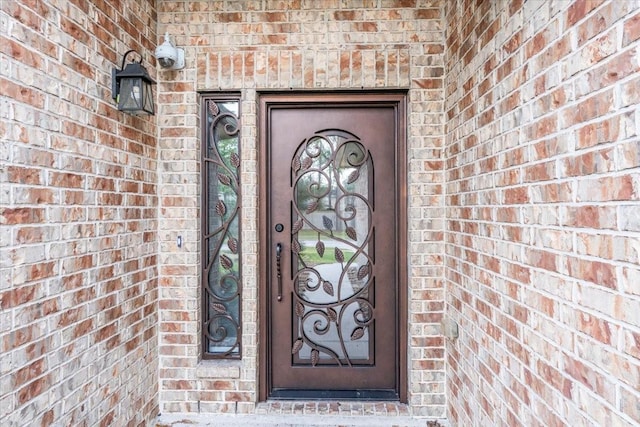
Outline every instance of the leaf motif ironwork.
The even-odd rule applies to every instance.
[[[333,222],[328,216],[324,215],[322,217],[324,228],[331,231],[333,228]]]
[[[350,184],[354,183],[359,177],[359,172],[357,169],[350,173],[350,174],[347,179],[347,183]]]
[[[291,228],[294,278],[297,284],[294,291],[294,339],[291,350],[302,362],[317,366],[323,356],[323,365],[334,363],[339,366],[351,366],[359,362],[351,359],[349,342],[363,339],[373,324],[374,315],[373,304],[368,300],[373,279],[371,267],[373,260],[369,252],[372,243],[373,227],[370,219],[374,210],[367,193],[372,186],[373,163],[369,153],[358,138],[343,130],[321,131],[302,141],[291,161],[293,224]],[[298,239],[304,243],[308,237],[307,230],[317,234],[315,251],[319,257],[301,249]],[[335,264],[340,272],[339,277],[324,277],[321,269],[313,267],[317,264],[324,265]],[[337,336],[337,344],[324,343],[321,336],[331,333]],[[333,249],[333,260],[323,258],[327,249]],[[320,299],[312,298],[318,291],[325,295]],[[304,357],[301,348],[309,348]],[[368,333],[370,340],[374,334]]]
[[[214,101],[208,101],[208,106],[209,114],[213,117],[217,117],[220,111],[220,110],[216,102]]]
[[[224,269],[230,270],[233,266],[233,263],[231,259],[227,256],[222,254],[220,256],[220,262]]]
[[[314,366],[315,367],[319,361],[320,357],[319,355],[319,351],[316,349],[312,349],[311,354],[311,360],[312,366]]]
[[[323,283],[323,289],[328,295],[333,296],[334,294],[334,288],[331,282],[324,280]]]
[[[363,337],[364,335],[364,328],[360,327],[358,327],[353,330],[353,331],[350,338],[352,339],[350,340],[357,340]]]
[[[237,254],[238,252],[239,244],[237,239],[233,237],[229,237],[229,238],[227,241],[227,245],[233,254]]]
[[[296,220],[298,221],[295,221],[292,227],[292,234],[296,234],[297,233],[303,228],[304,224],[304,220],[300,219]]]
[[[317,200],[314,200],[308,204],[306,211],[307,214],[313,213],[318,208],[318,204],[319,204]]]
[[[203,345],[205,357],[224,358],[232,357],[237,359],[241,354],[240,300],[241,290],[240,265],[234,266],[241,254],[241,247],[239,239],[239,223],[240,201],[238,193],[240,182],[239,168],[240,164],[240,141],[238,116],[232,111],[237,111],[239,101],[207,99],[203,120],[207,127],[203,153],[203,190],[205,198],[202,214],[206,220],[203,229],[203,255],[205,259],[203,270],[203,296],[207,310],[203,313],[202,322]]]
[[[224,174],[218,174],[218,180],[223,184],[229,186],[231,183],[231,178],[228,176]]]
[[[291,353],[294,354],[298,353],[302,348],[304,344],[303,340],[300,338],[299,337],[294,343],[292,347]]]
[[[218,313],[225,314],[227,313],[227,310],[224,304],[212,302],[210,305],[211,308]]]
[[[304,313],[305,309],[303,304],[299,302],[296,304],[295,310],[296,316],[301,317],[305,314]]]
[[[225,203],[221,200],[218,200],[216,204],[215,211],[218,216],[222,217],[225,215],[226,211],[226,207]]]
[[[236,153],[232,153],[230,157],[230,161],[232,165],[236,168],[239,168],[240,166],[240,158],[238,154]]]
[[[302,165],[299,157],[295,157],[293,161],[292,168],[294,172],[298,172],[301,169]]]
[[[354,227],[347,226],[345,230],[346,233],[348,237],[355,241],[357,241],[357,233]]]
[[[303,159],[301,163],[301,168],[302,170],[306,170],[310,168],[313,163],[313,161],[311,158],[307,157],[308,158]]]
[[[356,276],[358,280],[362,280],[369,274],[370,264],[368,263],[364,265],[359,267],[357,272],[357,276]]]

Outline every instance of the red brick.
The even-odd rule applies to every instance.
[[[640,423],[640,405],[637,403],[640,402],[640,394],[636,388],[636,390],[624,388],[621,388],[620,394],[621,396],[621,404],[620,404],[622,412],[632,419],[635,423]]]
[[[599,8],[577,27],[577,41],[580,46],[593,37],[604,32],[611,27],[628,12],[628,8],[631,4],[627,2],[619,2],[613,1],[605,4]]]
[[[525,58],[528,59],[539,53],[547,46],[548,42],[548,36],[546,32],[538,32],[525,46]]]
[[[567,109],[564,114],[565,127],[588,121],[602,116],[614,110],[614,97],[612,89],[592,96],[576,105],[575,108]]]
[[[413,82],[419,87],[423,89],[434,89],[441,88],[442,86],[442,79],[414,79]]]
[[[44,93],[41,92],[30,87],[23,86],[3,78],[0,78],[0,90],[4,95],[12,98],[19,102],[25,103],[40,109],[44,107],[45,99]]]
[[[586,76],[589,84],[589,88],[594,91],[614,84],[619,81],[640,70],[640,62],[635,59],[635,54],[633,49],[628,49],[618,53],[603,64],[588,70]],[[613,98],[608,96],[610,100]]]
[[[561,374],[558,370],[551,366],[539,360],[538,359],[537,368],[538,373],[545,382],[551,385],[559,391],[568,399],[572,399],[572,382]]]
[[[419,9],[415,10],[414,14],[414,18],[417,19],[439,19],[441,15],[440,9],[434,8],[432,9]]]
[[[46,362],[44,358],[41,358],[20,369],[16,372],[14,376],[13,387],[18,388],[25,384],[42,375],[46,370]]]
[[[518,49],[519,49],[522,43],[522,31],[518,31],[506,42],[503,48],[507,53],[512,54]]]
[[[43,427],[52,425],[55,418],[54,419],[55,414],[53,409],[46,411],[42,416],[41,423],[39,424]]]
[[[638,183],[637,176],[633,175],[623,175],[612,177],[606,177],[598,179],[583,179],[578,186],[577,200],[581,202],[608,201],[632,201],[638,199]]]
[[[621,88],[622,100],[622,106],[628,106],[640,104],[640,78],[624,83]],[[638,20],[640,24],[640,17]]]
[[[358,12],[354,10],[344,10],[342,11],[337,11],[333,12],[333,17],[335,20],[342,21],[353,21],[361,18],[361,12]]]
[[[575,0],[572,5],[568,8],[566,21],[567,27],[571,27],[583,18],[590,12],[601,4],[602,4],[604,0]]]
[[[17,402],[21,405],[33,399],[46,391],[50,387],[51,383],[49,375],[47,375],[37,379],[25,386],[17,392]]]
[[[37,32],[43,32],[43,25],[45,21],[35,13],[30,10],[25,8],[24,5],[18,2],[9,2],[3,5],[3,12],[5,12],[17,21]]]
[[[596,173],[610,172],[615,169],[614,162],[614,154],[612,149],[607,148],[602,150],[589,152],[573,157],[569,157],[565,159],[564,164],[565,174],[568,176],[584,176]]]
[[[550,252],[532,249],[527,249],[527,253],[526,255],[530,264],[530,265],[550,271],[558,271],[558,257],[554,254]]]
[[[595,261],[589,261],[571,257],[568,261],[569,273],[574,277],[599,285],[614,289],[616,288],[616,283],[615,266],[607,263]]]
[[[636,40],[640,39],[640,13],[637,13],[625,21],[623,29],[623,46],[627,46]]]
[[[577,325],[578,329],[593,338],[605,344],[611,344],[612,331],[611,333],[612,325],[606,321],[595,316],[584,312],[582,312],[577,314]],[[582,365],[581,364],[577,364],[579,369]]]
[[[60,28],[66,33],[74,39],[80,42],[85,44],[89,44],[91,40],[91,36],[77,24],[66,17],[61,15],[60,22]]]

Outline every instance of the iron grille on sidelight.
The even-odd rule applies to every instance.
[[[202,240],[202,252],[203,354],[203,358],[239,358],[241,354],[241,316],[240,215],[240,144],[239,119],[239,96],[202,96]]]

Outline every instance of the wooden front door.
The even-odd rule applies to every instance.
[[[261,188],[262,236],[261,329],[261,398],[285,398],[404,399],[403,388],[406,356],[405,311],[405,238],[406,230],[404,168],[404,94],[347,94],[323,95],[307,94],[264,94],[260,101],[262,183]]]

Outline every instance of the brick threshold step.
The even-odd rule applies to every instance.
[[[164,414],[158,417],[156,427],[271,427],[365,427],[448,427],[448,422],[406,415],[333,415],[289,414],[283,415],[265,414],[261,415],[253,414],[179,414]]]
[[[444,427],[450,426],[446,420],[424,417],[412,416],[407,405],[394,402],[283,401],[278,400],[258,403],[253,414],[171,413],[163,414],[158,417],[156,427],[212,427],[219,426],[238,427],[242,426],[261,427],[327,426],[356,427],[364,426],[371,427]]]
[[[256,405],[255,413],[259,415],[262,414],[268,414],[277,415],[281,414],[306,415],[325,415],[362,416],[366,415],[389,416],[410,416],[410,410],[408,405],[397,402],[384,402],[374,401],[370,402],[356,401],[330,401],[314,400],[310,401],[296,400],[269,400],[271,401],[261,402]]]

